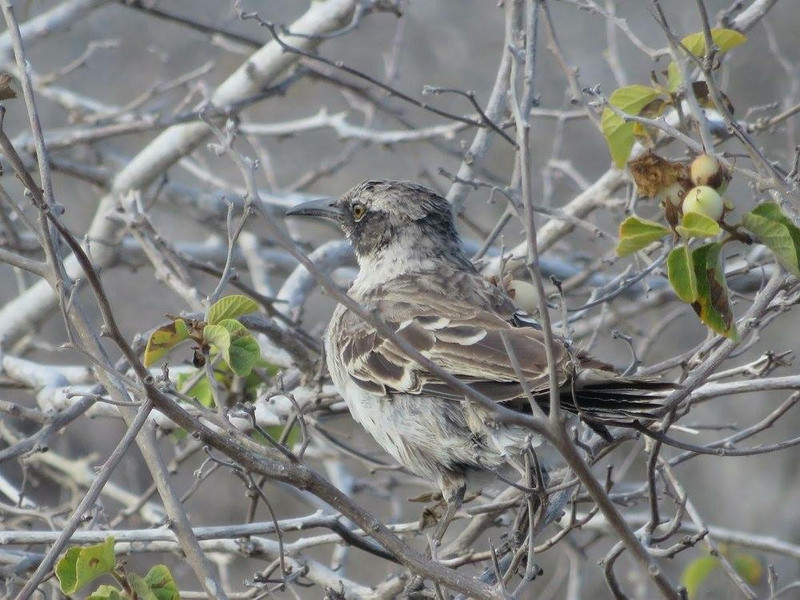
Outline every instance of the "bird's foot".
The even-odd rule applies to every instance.
[[[439,491],[429,491],[431,492],[426,492],[414,497],[408,498],[408,502],[425,503],[433,503],[433,505],[441,505],[443,500],[443,494]]]
[[[463,504],[466,491],[466,484],[462,481],[458,487],[452,488],[443,488],[443,495],[447,505],[445,512],[439,523],[435,534],[431,542],[431,546],[428,552],[432,554],[433,549],[439,547],[446,531],[455,516],[457,511]]]
[[[428,503],[423,509],[419,519],[419,529],[424,530],[439,524],[445,515],[447,511],[448,504],[440,491],[433,491],[423,493],[407,499],[409,502]],[[472,501],[481,495],[480,491],[471,493],[463,498],[459,507]]]

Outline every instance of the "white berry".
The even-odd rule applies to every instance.
[[[534,314],[538,311],[538,307],[536,287],[531,283],[521,280],[513,280],[508,284],[507,288],[517,306],[529,313]]]
[[[684,214],[691,212],[702,214],[718,222],[724,213],[724,203],[722,198],[719,193],[711,187],[705,186],[698,186],[688,191],[683,202],[683,210]]]
[[[716,158],[707,154],[701,154],[695,158],[690,167],[690,179],[695,186],[708,186],[714,189],[720,193],[724,193],[731,175],[719,162]]]
[[[685,193],[685,188],[677,181],[663,188],[657,194],[656,199],[664,203],[668,202],[677,208],[681,206]]]

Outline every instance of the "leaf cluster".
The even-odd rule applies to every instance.
[[[222,298],[209,308],[206,321],[191,320],[175,317],[172,322],[157,329],[150,334],[144,355],[144,363],[148,368],[184,341],[191,340],[197,343],[195,357],[204,356],[205,351],[212,349],[220,354],[228,368],[238,376],[245,377],[249,375],[261,356],[258,342],[249,330],[237,320],[238,317],[258,311],[258,304],[249,297],[241,295],[230,295]]]
[[[639,84],[617,88],[608,99],[608,103],[617,110],[606,106],[601,116],[601,127],[615,165],[620,168],[624,166],[637,139],[649,140],[650,134],[644,127],[627,119],[622,115],[640,116],[654,118],[664,115],[668,109],[680,110],[680,103],[683,97],[681,90],[682,84],[680,72],[675,63],[670,63],[666,72],[666,84],[659,83],[654,75],[654,84],[650,86]],[[738,31],[727,29],[711,29],[712,37],[720,55],[746,42],[746,37]],[[697,57],[705,54],[705,40],[703,31],[685,36],[680,42],[686,49]],[[692,82],[694,94],[702,104],[710,103],[707,85],[702,81]]]
[[[114,538],[110,536],[100,544],[70,547],[62,556],[56,565],[55,572],[62,593],[72,595],[84,588],[96,579],[104,575],[109,575],[115,579],[119,586],[101,585],[89,595],[87,600],[181,600],[177,585],[169,569],[164,564],[152,567],[145,576],[127,572],[117,561],[114,549]]]

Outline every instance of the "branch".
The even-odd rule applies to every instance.
[[[101,200],[87,235],[93,242],[93,259],[100,269],[114,262],[115,248],[110,242],[119,230],[120,224],[108,220],[106,216],[117,204],[119,196],[135,189],[143,189],[178,160],[199,146],[210,135],[206,123],[196,122],[170,127],[149,144],[120,171],[112,183],[112,192]],[[297,54],[285,53],[277,42],[270,42],[255,53],[220,85],[211,97],[211,105],[226,105],[253,95],[285,73],[298,59]],[[32,327],[50,316],[56,300],[47,283],[38,283],[0,309],[0,337],[11,343],[17,340]],[[348,20],[357,0],[326,0],[313,3],[307,12],[291,25],[292,32],[311,35],[335,30]],[[75,257],[70,257],[65,263],[69,275],[76,278],[80,273],[80,267]],[[296,43],[299,48],[314,49],[320,42],[314,39],[299,38]]]

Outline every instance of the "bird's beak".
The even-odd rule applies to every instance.
[[[332,220],[337,222],[341,221],[341,211],[335,200],[326,198],[309,201],[299,204],[286,211],[286,216],[305,216],[318,217]]]

